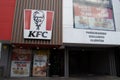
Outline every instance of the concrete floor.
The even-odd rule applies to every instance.
[[[45,78],[36,77],[22,78],[3,78],[5,79],[1,78],[0,80],[120,80],[120,77],[112,76],[87,76],[85,77],[73,77],[75,78],[71,77],[67,78],[61,77],[43,77]]]

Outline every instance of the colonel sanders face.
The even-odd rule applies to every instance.
[[[35,29],[38,30],[39,30],[41,26],[42,22],[43,24],[44,18],[44,12],[42,11],[35,11],[33,14],[34,23],[35,23],[37,28]]]

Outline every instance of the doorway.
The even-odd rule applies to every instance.
[[[80,50],[70,50],[69,53],[69,73],[70,77],[78,77],[82,76],[97,75],[109,75],[110,71],[109,64],[109,59],[108,52],[104,49],[105,50],[99,49],[84,49]]]
[[[49,72],[49,76],[52,77],[63,77],[64,75],[64,50],[53,49],[52,51],[51,49],[50,57],[49,61],[50,59],[49,63],[50,61]]]
[[[120,77],[120,48],[116,48],[115,54],[116,66],[117,76]]]

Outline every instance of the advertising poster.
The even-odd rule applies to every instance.
[[[30,50],[18,49],[13,49],[12,57],[11,68],[11,77],[26,77],[30,75],[30,68],[31,60],[30,62],[31,58],[31,55],[30,52],[31,54]]]
[[[48,55],[47,57],[46,51],[35,51],[33,63],[33,76],[36,76],[43,77],[47,76],[47,61]]]
[[[103,6],[104,7],[99,6],[95,6],[91,5],[91,3],[88,4],[90,5],[84,4],[82,4],[78,2],[73,2],[74,10],[74,28],[87,29],[102,30],[113,30],[114,32],[115,28],[113,22],[113,17],[112,10],[110,8],[106,8]],[[95,4],[99,3],[100,4],[102,0],[85,0],[91,2]],[[108,0],[105,0],[103,4],[105,3],[108,4]]]
[[[11,77],[25,77],[29,76],[30,70],[29,71],[30,65],[30,61],[12,61],[12,62],[11,66],[12,64],[11,69]]]
[[[24,12],[24,38],[31,39],[51,39],[52,33],[53,19],[54,12],[52,11],[38,10],[25,9]]]

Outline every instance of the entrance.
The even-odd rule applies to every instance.
[[[80,50],[70,50],[69,53],[69,73],[70,77],[78,77],[82,76],[97,75],[109,75],[110,73],[110,69],[109,65],[110,67],[109,62],[109,58],[107,50],[103,49],[82,49]]]
[[[49,63],[50,61],[49,72],[49,76],[52,77],[63,77],[64,75],[64,50],[52,49],[54,50],[51,50],[50,58],[49,61],[50,59]]]
[[[119,76],[120,78],[120,48],[116,48],[115,56],[116,60],[115,58],[116,62],[116,66],[117,76]]]

